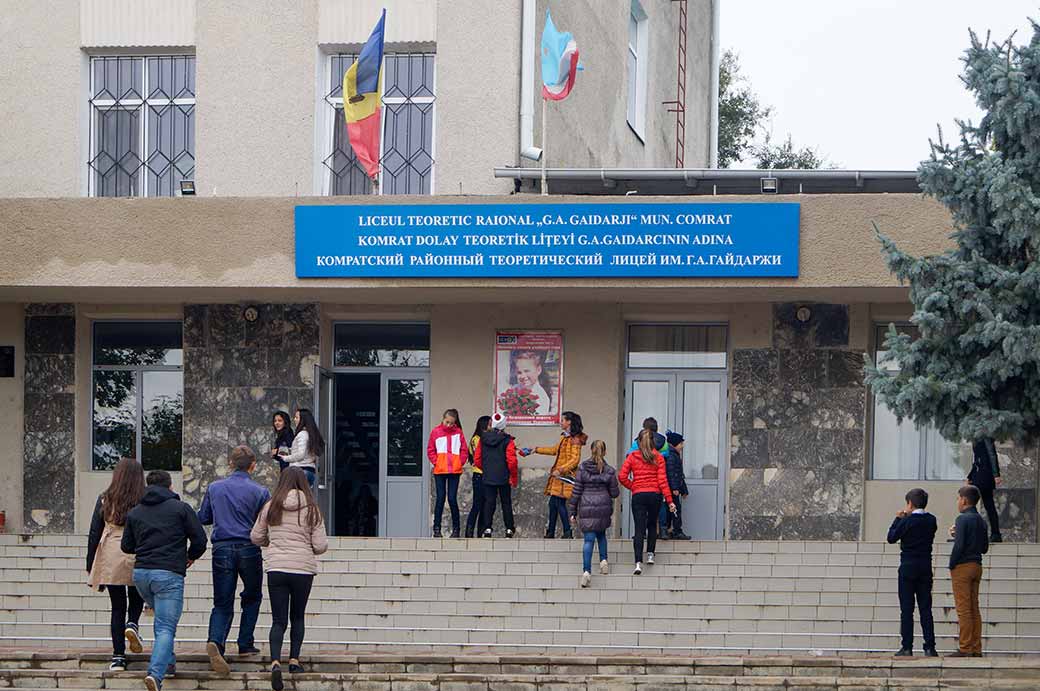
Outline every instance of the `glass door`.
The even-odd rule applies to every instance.
[[[683,530],[695,539],[705,540],[722,539],[723,535],[725,496],[725,454],[727,394],[725,374],[721,373],[699,373],[695,375],[677,375],[677,408],[679,415],[674,429],[685,437],[685,442],[682,451],[684,473],[689,495],[682,503]]]
[[[648,372],[626,376],[625,436],[618,454],[616,469],[619,470],[641,429],[644,419],[651,416],[658,421],[659,433],[664,434],[666,430],[671,428],[674,419],[675,377],[670,373]],[[625,537],[631,537],[634,529],[630,507],[630,492],[622,487],[622,532]]]
[[[382,435],[386,442],[382,445],[380,463],[381,489],[380,504],[388,509],[381,512],[380,535],[391,537],[414,537],[427,535],[429,520],[429,464],[426,457],[425,444],[427,436],[429,374],[425,373],[394,372],[383,374]]]
[[[334,527],[330,517],[334,515],[335,505],[334,479],[335,475],[335,439],[334,432],[335,426],[334,375],[329,371],[315,364],[314,373],[314,397],[313,410],[320,433],[326,441],[326,453],[319,461],[317,491],[317,500],[326,519],[327,530],[332,534]]]

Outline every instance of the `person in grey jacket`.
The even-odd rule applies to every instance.
[[[584,535],[583,556],[583,571],[580,582],[582,587],[588,587],[591,581],[591,561],[594,542],[598,543],[601,575],[609,573],[606,530],[610,527],[614,507],[613,501],[621,494],[616,471],[605,462],[606,446],[602,440],[595,440],[591,446],[591,458],[584,461],[579,465],[572,494],[568,502],[568,513]]]

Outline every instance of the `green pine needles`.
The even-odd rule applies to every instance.
[[[924,192],[948,207],[954,220],[956,248],[936,256],[912,258],[874,227],[891,271],[909,287],[918,339],[890,328],[884,346],[887,352],[876,365],[867,358],[866,383],[900,420],[909,418],[919,425],[932,424],[948,441],[974,440],[982,437],[1031,442],[1040,439],[1040,160],[1040,25],[1033,23],[1033,37],[1027,46],[1015,46],[1012,37],[1000,45],[971,35],[971,47],[965,52],[963,81],[985,113],[979,125],[958,121],[960,140],[954,147],[942,139],[931,143],[931,157],[919,167],[919,181]]]

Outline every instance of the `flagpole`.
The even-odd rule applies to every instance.
[[[548,195],[546,170],[546,165],[547,153],[546,149],[547,133],[547,105],[548,99],[543,96],[542,117],[541,141],[542,155],[541,178],[541,193],[544,197]]]

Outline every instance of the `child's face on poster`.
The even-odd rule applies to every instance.
[[[515,363],[516,373],[516,377],[519,384],[527,388],[532,388],[537,384],[543,368],[532,358],[518,358]]]

